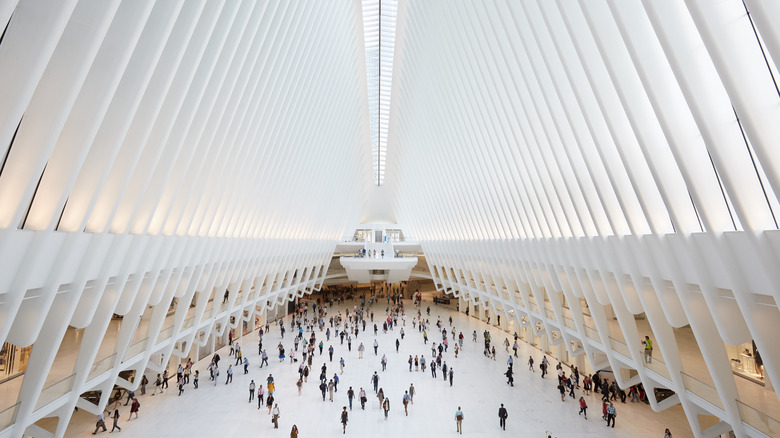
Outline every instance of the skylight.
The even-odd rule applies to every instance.
[[[383,182],[385,168],[392,76],[392,72],[397,9],[397,0],[362,0],[367,72],[369,114],[373,163],[373,175],[375,183],[380,186]]]

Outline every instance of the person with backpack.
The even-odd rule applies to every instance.
[[[163,393],[162,384],[162,378],[160,374],[158,372],[157,377],[155,383],[155,389],[153,392],[152,396],[154,396],[159,388],[160,393]]]
[[[140,403],[137,398],[135,400],[134,398],[130,408],[130,415],[128,419],[128,421],[132,419],[134,413],[136,417],[137,420],[138,416],[138,412],[140,408]]]

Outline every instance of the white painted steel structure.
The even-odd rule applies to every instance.
[[[356,2],[274,2],[206,0],[0,1],[0,22],[5,30],[0,47],[0,136],[2,167],[0,178],[0,339],[17,346],[34,345],[19,393],[4,397],[0,415],[0,436],[49,435],[33,423],[43,417],[60,416],[56,434],[62,435],[75,406],[96,413],[101,409],[79,396],[88,391],[103,391],[99,403],[102,410],[114,385],[138,386],[118,377],[120,370],[160,371],[171,357],[194,355],[195,347],[210,347],[215,337],[260,315],[320,286],[336,242],[358,220],[365,187],[370,184],[370,159],[361,9]],[[72,329],[82,338],[74,369],[55,378],[63,363],[55,363],[60,343]],[[123,315],[116,343],[106,357],[97,356],[113,314]],[[227,304],[221,304],[224,289],[232,291]]]
[[[399,1],[388,137],[390,148],[382,189],[407,235],[420,242],[436,285],[550,341],[573,357],[585,355],[594,368],[612,367],[622,387],[635,383],[672,389],[676,395],[651,405],[658,411],[681,402],[697,437],[733,431],[738,437],[780,436],[780,413],[741,401],[724,344],[737,345],[754,340],[763,357],[768,387],[780,381],[780,269],[780,200],[780,97],[775,60],[780,59],[780,7],[775,0],[611,0],[443,1]],[[362,4],[359,0],[304,2],[232,0],[0,0],[0,247],[0,340],[18,346],[34,346],[17,396],[0,407],[0,437],[51,436],[34,422],[52,416],[60,418],[55,435],[62,436],[74,407],[99,413],[115,383],[131,389],[139,384],[118,377],[123,370],[159,372],[170,360],[210,346],[230,328],[284,311],[284,302],[320,287],[336,245],[366,213],[360,209],[378,190],[368,172],[372,163]],[[673,329],[690,325],[712,384],[686,372]],[[63,375],[55,362],[64,336],[74,330],[81,336],[75,365]],[[641,355],[636,316],[647,318],[662,359],[647,363]],[[113,314],[123,318],[109,355],[98,355]],[[699,427],[698,414],[714,415],[721,421],[707,431]],[[89,391],[103,391],[97,405],[80,396]]]
[[[733,429],[737,436],[780,436],[780,411],[741,402],[724,343],[737,345],[754,340],[762,354],[768,381],[780,383],[780,315],[778,311],[780,247],[777,216],[780,211],[780,99],[775,61],[780,60],[779,3],[771,1],[586,0],[469,2],[436,2],[409,0],[399,8],[395,66],[386,185],[394,187],[397,219],[422,246],[437,287],[484,306],[564,348],[572,356],[585,354],[594,368],[631,369],[637,373],[615,373],[622,388],[643,381],[645,388],[667,387],[677,394],[661,403],[650,401],[656,411],[681,402],[697,436],[712,436]],[[683,367],[673,328],[691,325],[713,385],[701,382]],[[650,333],[664,360],[644,364],[640,340]],[[722,422],[703,432],[697,417],[701,412],[716,415]],[[648,320],[653,333],[638,332],[635,314]]]

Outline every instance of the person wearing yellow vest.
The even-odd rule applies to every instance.
[[[647,364],[652,362],[652,356],[653,346],[652,342],[649,337],[650,336],[645,336],[645,340],[643,341],[642,342],[644,346],[644,352]]]

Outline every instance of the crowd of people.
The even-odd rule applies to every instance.
[[[314,383],[323,402],[336,403],[346,366],[354,343],[358,352],[358,360],[364,360],[365,343],[371,347],[377,370],[367,377],[376,398],[376,404],[386,421],[390,420],[391,400],[397,394],[404,408],[404,416],[408,416],[417,391],[413,382],[402,387],[385,388],[380,383],[382,374],[390,367],[401,366],[398,359],[388,360],[388,354],[395,350],[396,356],[406,338],[411,335],[417,336],[426,348],[430,342],[430,357],[425,350],[403,356],[412,380],[420,379],[428,371],[433,381],[441,379],[446,386],[454,386],[454,365],[464,348],[465,335],[454,326],[452,316],[443,321],[439,315],[432,315],[430,306],[423,308],[423,301],[417,294],[414,298],[409,322],[402,294],[389,293],[380,305],[376,296],[362,296],[353,303],[336,309],[337,305],[345,305],[344,296],[332,295],[322,304],[314,302],[277,321],[264,324],[258,331],[258,363],[256,369],[269,369],[264,383],[251,378],[248,384],[248,402],[267,412],[275,429],[279,429],[280,409],[275,380],[271,371],[276,366],[296,366],[298,377],[295,383],[298,396],[303,396],[310,377],[316,370],[314,362],[322,363]],[[576,400],[580,415],[587,419],[587,398],[592,394],[601,394],[603,419],[607,427],[615,427],[617,412],[613,402],[625,402],[630,394],[631,402],[643,401],[645,394],[641,385],[629,388],[628,395],[614,382],[602,377],[600,372],[582,377],[576,365],[567,373],[559,362],[556,367],[559,394],[563,402],[569,397]],[[244,374],[250,374],[250,357],[229,332],[228,338],[228,364],[221,381],[220,354],[215,351],[207,368],[210,383],[232,385],[234,367],[242,369]],[[369,400],[365,389],[357,383],[361,376],[347,375],[346,402],[338,413],[342,432],[346,433],[355,397],[359,402],[361,411],[365,411]],[[197,390],[200,374],[190,359],[176,371],[176,386],[180,397],[190,384]],[[506,337],[502,342],[507,357],[507,385],[514,386],[515,363],[518,359],[519,341],[516,333],[512,342]],[[496,344],[490,330],[485,329],[481,334],[483,356],[492,361],[497,360]],[[265,342],[271,330],[278,328],[279,340],[276,346],[278,363],[270,366]],[[113,418],[114,430],[119,430],[119,398],[112,407],[99,416],[95,431],[106,430],[105,413]],[[164,393],[168,387],[169,374],[167,370],[157,376],[152,394]],[[140,403],[131,390],[124,405],[132,403],[129,416],[138,418]],[[498,408],[499,428],[505,430],[509,412],[502,402]],[[461,433],[465,415],[459,405],[455,412],[456,432]],[[545,354],[538,365],[542,379],[548,374],[549,362]],[[144,374],[139,387],[140,394],[145,394],[148,380]],[[534,356],[528,358],[528,371],[536,372]],[[291,437],[298,437],[298,425],[293,423],[290,433]],[[479,335],[475,329],[471,334],[472,342],[477,344]],[[582,392],[578,400],[575,390],[579,390],[582,381]],[[296,402],[285,400],[292,407]]]

